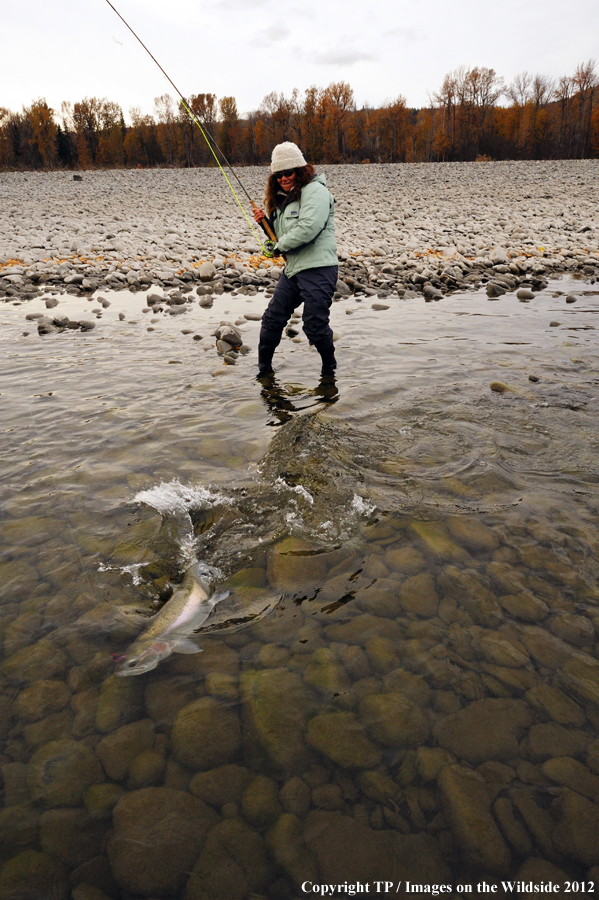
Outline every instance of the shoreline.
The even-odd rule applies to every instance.
[[[486,285],[490,297],[521,287],[538,291],[552,274],[578,273],[592,280],[599,277],[599,217],[593,195],[599,176],[599,160],[574,161],[344,165],[321,167],[336,198],[336,224],[340,263],[337,299],[351,294],[386,298],[420,296],[433,300],[448,292]],[[84,173],[82,181],[74,181],[71,173],[0,173],[0,300],[16,302],[63,292],[81,295],[118,288],[140,291],[155,288],[215,295],[231,290],[251,293],[275,283],[281,264],[265,260],[252,233],[216,169],[182,170],[97,170]],[[244,168],[243,177],[253,195],[259,197],[266,179],[267,168]]]

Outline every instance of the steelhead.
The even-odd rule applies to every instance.
[[[229,593],[211,594],[205,576],[205,569],[199,563],[187,570],[182,583],[162,609],[153,617],[150,625],[130,647],[124,655],[115,657],[116,674],[120,676],[139,675],[154,669],[160,661],[166,658],[172,653],[192,654],[200,652],[201,648],[188,637],[206,621],[216,604],[225,599]]]

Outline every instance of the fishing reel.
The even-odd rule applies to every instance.
[[[264,246],[264,256],[268,258],[272,258],[276,256],[281,256],[280,252],[276,248],[276,242],[269,239],[264,241],[263,248]]]

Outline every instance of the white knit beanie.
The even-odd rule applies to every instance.
[[[272,174],[294,168],[302,167],[307,165],[306,161],[299,147],[294,142],[285,142],[275,146],[272,152],[271,170]]]

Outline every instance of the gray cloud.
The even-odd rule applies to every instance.
[[[254,46],[263,47],[269,47],[278,44],[287,37],[290,33],[289,29],[277,25],[273,25],[257,33],[252,42]]]
[[[312,61],[320,65],[339,66],[350,66],[363,61],[376,61],[376,56],[361,50],[355,49],[347,48],[334,51],[325,51],[311,55]]]
[[[387,31],[385,37],[399,37],[407,43],[416,43],[425,40],[425,34],[417,29],[398,26],[399,27],[392,28]]]

